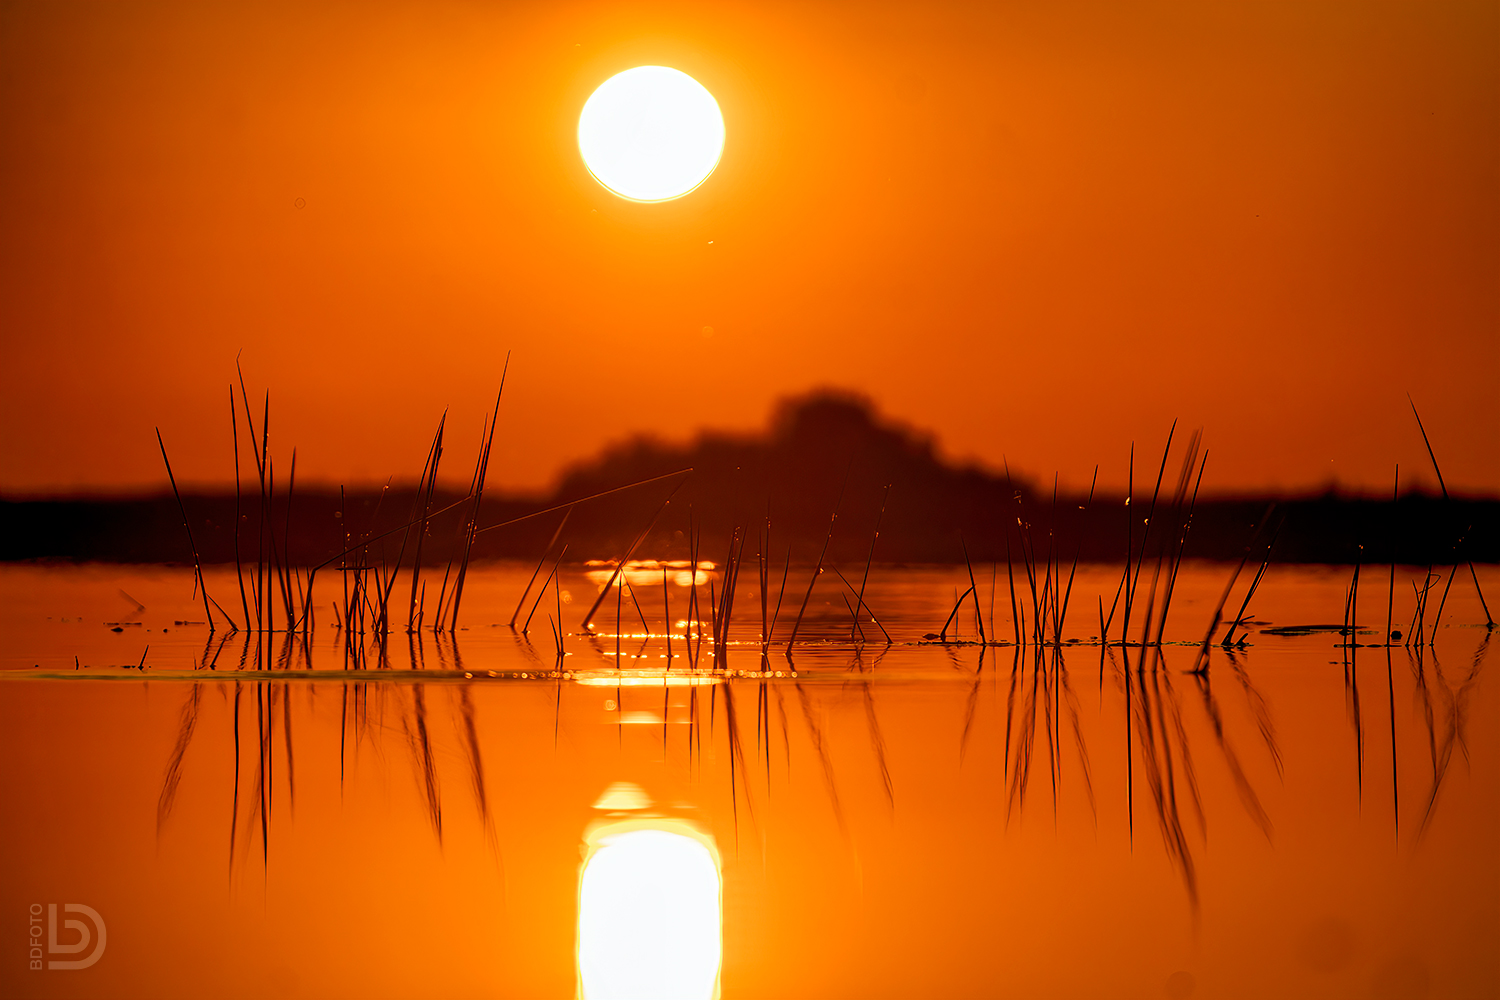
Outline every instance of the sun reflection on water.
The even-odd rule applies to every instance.
[[[586,563],[585,577],[601,589],[626,585],[635,588],[661,587],[664,572],[672,584],[681,588],[707,585],[710,580],[717,580],[721,577],[712,561],[632,559],[625,562],[623,569],[617,572],[618,562],[613,560],[591,560]]]
[[[716,998],[719,994],[719,974],[722,951],[721,884],[718,855],[711,840],[680,820],[645,818],[611,823],[590,832],[579,887],[578,968],[580,995],[587,1000],[610,998]]]

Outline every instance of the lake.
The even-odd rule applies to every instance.
[[[1500,701],[1485,674],[1492,634],[1468,568],[1397,567],[1365,566],[1350,609],[1351,567],[1270,566],[1229,648],[1200,646],[1235,566],[1189,562],[1171,582],[1144,568],[1123,646],[1120,566],[1060,566],[1040,639],[1024,566],[988,565],[969,567],[874,566],[828,567],[808,594],[813,567],[767,567],[767,616],[782,595],[771,645],[763,646],[760,567],[742,569],[725,622],[722,566],[630,564],[619,587],[611,565],[544,566],[517,612],[535,564],[485,563],[470,570],[457,631],[406,630],[411,595],[393,582],[400,623],[387,634],[343,628],[351,606],[336,575],[308,627],[294,633],[209,632],[191,568],[0,565],[0,827],[6,910],[39,950],[0,965],[5,996],[543,997],[676,994],[733,997],[1473,997],[1500,991]],[[206,571],[210,592],[233,617],[243,618],[233,567]],[[1256,567],[1240,572],[1221,616],[1234,619]],[[1143,630],[1144,607],[1171,590],[1170,615]],[[1479,566],[1476,578],[1495,610],[1500,570]],[[1422,582],[1430,581],[1420,641],[1410,642]]]

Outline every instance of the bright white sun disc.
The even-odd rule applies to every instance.
[[[725,132],[722,114],[713,96],[693,78],[677,70],[659,66],[641,66],[620,73],[602,83],[585,104],[578,123],[578,139],[581,156],[593,176],[616,195],[636,201],[651,202],[675,199],[694,190],[713,172],[722,154]]]

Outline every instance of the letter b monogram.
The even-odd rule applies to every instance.
[[[96,942],[88,923],[70,918],[63,921],[65,930],[76,931],[80,935],[77,941],[69,943],[60,943],[58,939],[57,913],[58,903],[48,903],[48,950],[50,954],[77,954],[87,952],[92,942],[93,948],[84,958],[71,960],[49,960],[47,965],[50,970],[79,970],[92,966],[102,957],[106,946],[106,929],[104,921],[97,911],[84,904],[69,903],[63,904],[64,913],[77,913],[89,918],[97,930]]]

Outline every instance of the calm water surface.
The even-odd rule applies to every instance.
[[[588,636],[577,633],[602,584],[598,568],[566,567],[523,634],[507,626],[534,566],[490,565],[470,574],[459,632],[352,636],[335,626],[331,594],[305,636],[209,633],[187,569],[116,567],[0,567],[0,843],[5,859],[0,898],[15,940],[0,968],[4,996],[561,997],[631,987],[631,955],[673,963],[683,988],[737,997],[1013,996],[1018,997],[1482,997],[1500,992],[1499,701],[1486,673],[1490,634],[1468,573],[1456,577],[1432,629],[1446,570],[1429,600],[1429,647],[1385,646],[1388,569],[1364,569],[1353,649],[1337,631],[1285,628],[1343,623],[1350,570],[1272,567],[1248,610],[1247,644],[1189,672],[1232,566],[1188,566],[1177,583],[1160,650],[1096,643],[1119,583],[1119,567],[1079,568],[1059,646],[980,645],[972,604],[932,643],[969,580],[966,568],[875,568],[866,600],[893,643],[868,619],[854,641],[844,585],[826,573],[813,591],[790,662],[785,647],[810,574],[793,567],[770,655],[761,658],[761,599],[752,569],[740,578],[728,643],[699,642],[687,619],[691,574],[638,566],[629,596],[611,589]],[[87,969],[29,969],[22,929],[44,935],[47,904],[57,903],[58,943],[79,942],[67,904],[87,905],[107,928],[107,945]],[[975,567],[987,638],[1014,639],[1005,567]],[[1424,569],[1397,568],[1393,621],[1407,633]],[[240,607],[233,573],[211,570],[209,589],[233,613]],[[1478,571],[1492,609],[1500,596],[1500,572]],[[566,655],[559,666],[551,624],[561,609]],[[1227,608],[1237,611],[1250,573],[1243,575]]]

